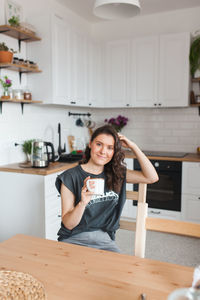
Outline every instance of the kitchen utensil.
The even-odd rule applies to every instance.
[[[84,127],[84,124],[82,120],[80,119],[82,118],[78,118],[76,121],[76,126],[80,127]]]
[[[55,157],[53,144],[49,142],[45,142],[40,140],[35,140],[37,141],[33,141],[32,145],[31,162],[32,167],[40,168],[44,167],[48,167],[49,163],[49,162],[53,162],[55,161]],[[49,152],[48,146],[52,150]]]

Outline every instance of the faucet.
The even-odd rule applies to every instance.
[[[64,147],[62,150],[61,143],[61,125],[62,124],[58,123],[58,128],[59,142],[58,149],[58,153],[59,157],[62,153],[66,152],[66,146],[64,143]]]

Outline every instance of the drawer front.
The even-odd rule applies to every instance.
[[[200,195],[200,163],[187,162],[183,162],[182,179],[182,192],[183,194],[187,194]]]
[[[54,209],[54,210],[61,209],[61,199],[60,195],[56,194],[57,195],[52,195],[45,198],[45,213]]]
[[[164,218],[168,219],[177,220],[181,219],[181,213],[176,211],[163,210],[161,209],[148,208],[148,217],[160,218]]]
[[[55,186],[55,182],[57,177],[61,172],[57,173],[56,173],[46,176],[45,179],[45,197],[56,194],[60,194],[59,193],[56,188]]]
[[[200,223],[200,195],[183,195],[182,200],[183,217],[184,221],[190,221]]]

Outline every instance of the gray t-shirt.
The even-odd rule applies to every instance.
[[[62,182],[75,196],[75,207],[81,199],[81,190],[83,186],[85,178],[89,176],[92,178],[105,178],[104,196],[99,196],[94,195],[91,200],[86,207],[83,215],[79,224],[74,228],[70,230],[65,227],[63,223],[61,223],[61,227],[58,233],[58,240],[61,241],[72,236],[81,232],[92,231],[99,230],[100,229],[108,233],[113,240],[115,239],[115,232],[119,227],[119,221],[121,214],[126,198],[126,175],[125,173],[120,193],[118,194],[113,191],[108,189],[106,183],[106,177],[104,172],[98,175],[92,174],[87,172],[82,169],[81,164],[75,167],[65,171],[57,177],[56,182],[56,189],[60,192]]]

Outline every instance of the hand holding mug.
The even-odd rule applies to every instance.
[[[92,178],[87,180],[86,184],[88,191],[89,191],[96,195],[103,195],[104,193],[104,179],[102,178]]]
[[[90,201],[93,194],[93,192],[89,191],[87,187],[87,182],[90,178],[90,176],[89,176],[84,180],[84,184],[82,188],[81,195],[81,200],[80,202],[86,206]]]

